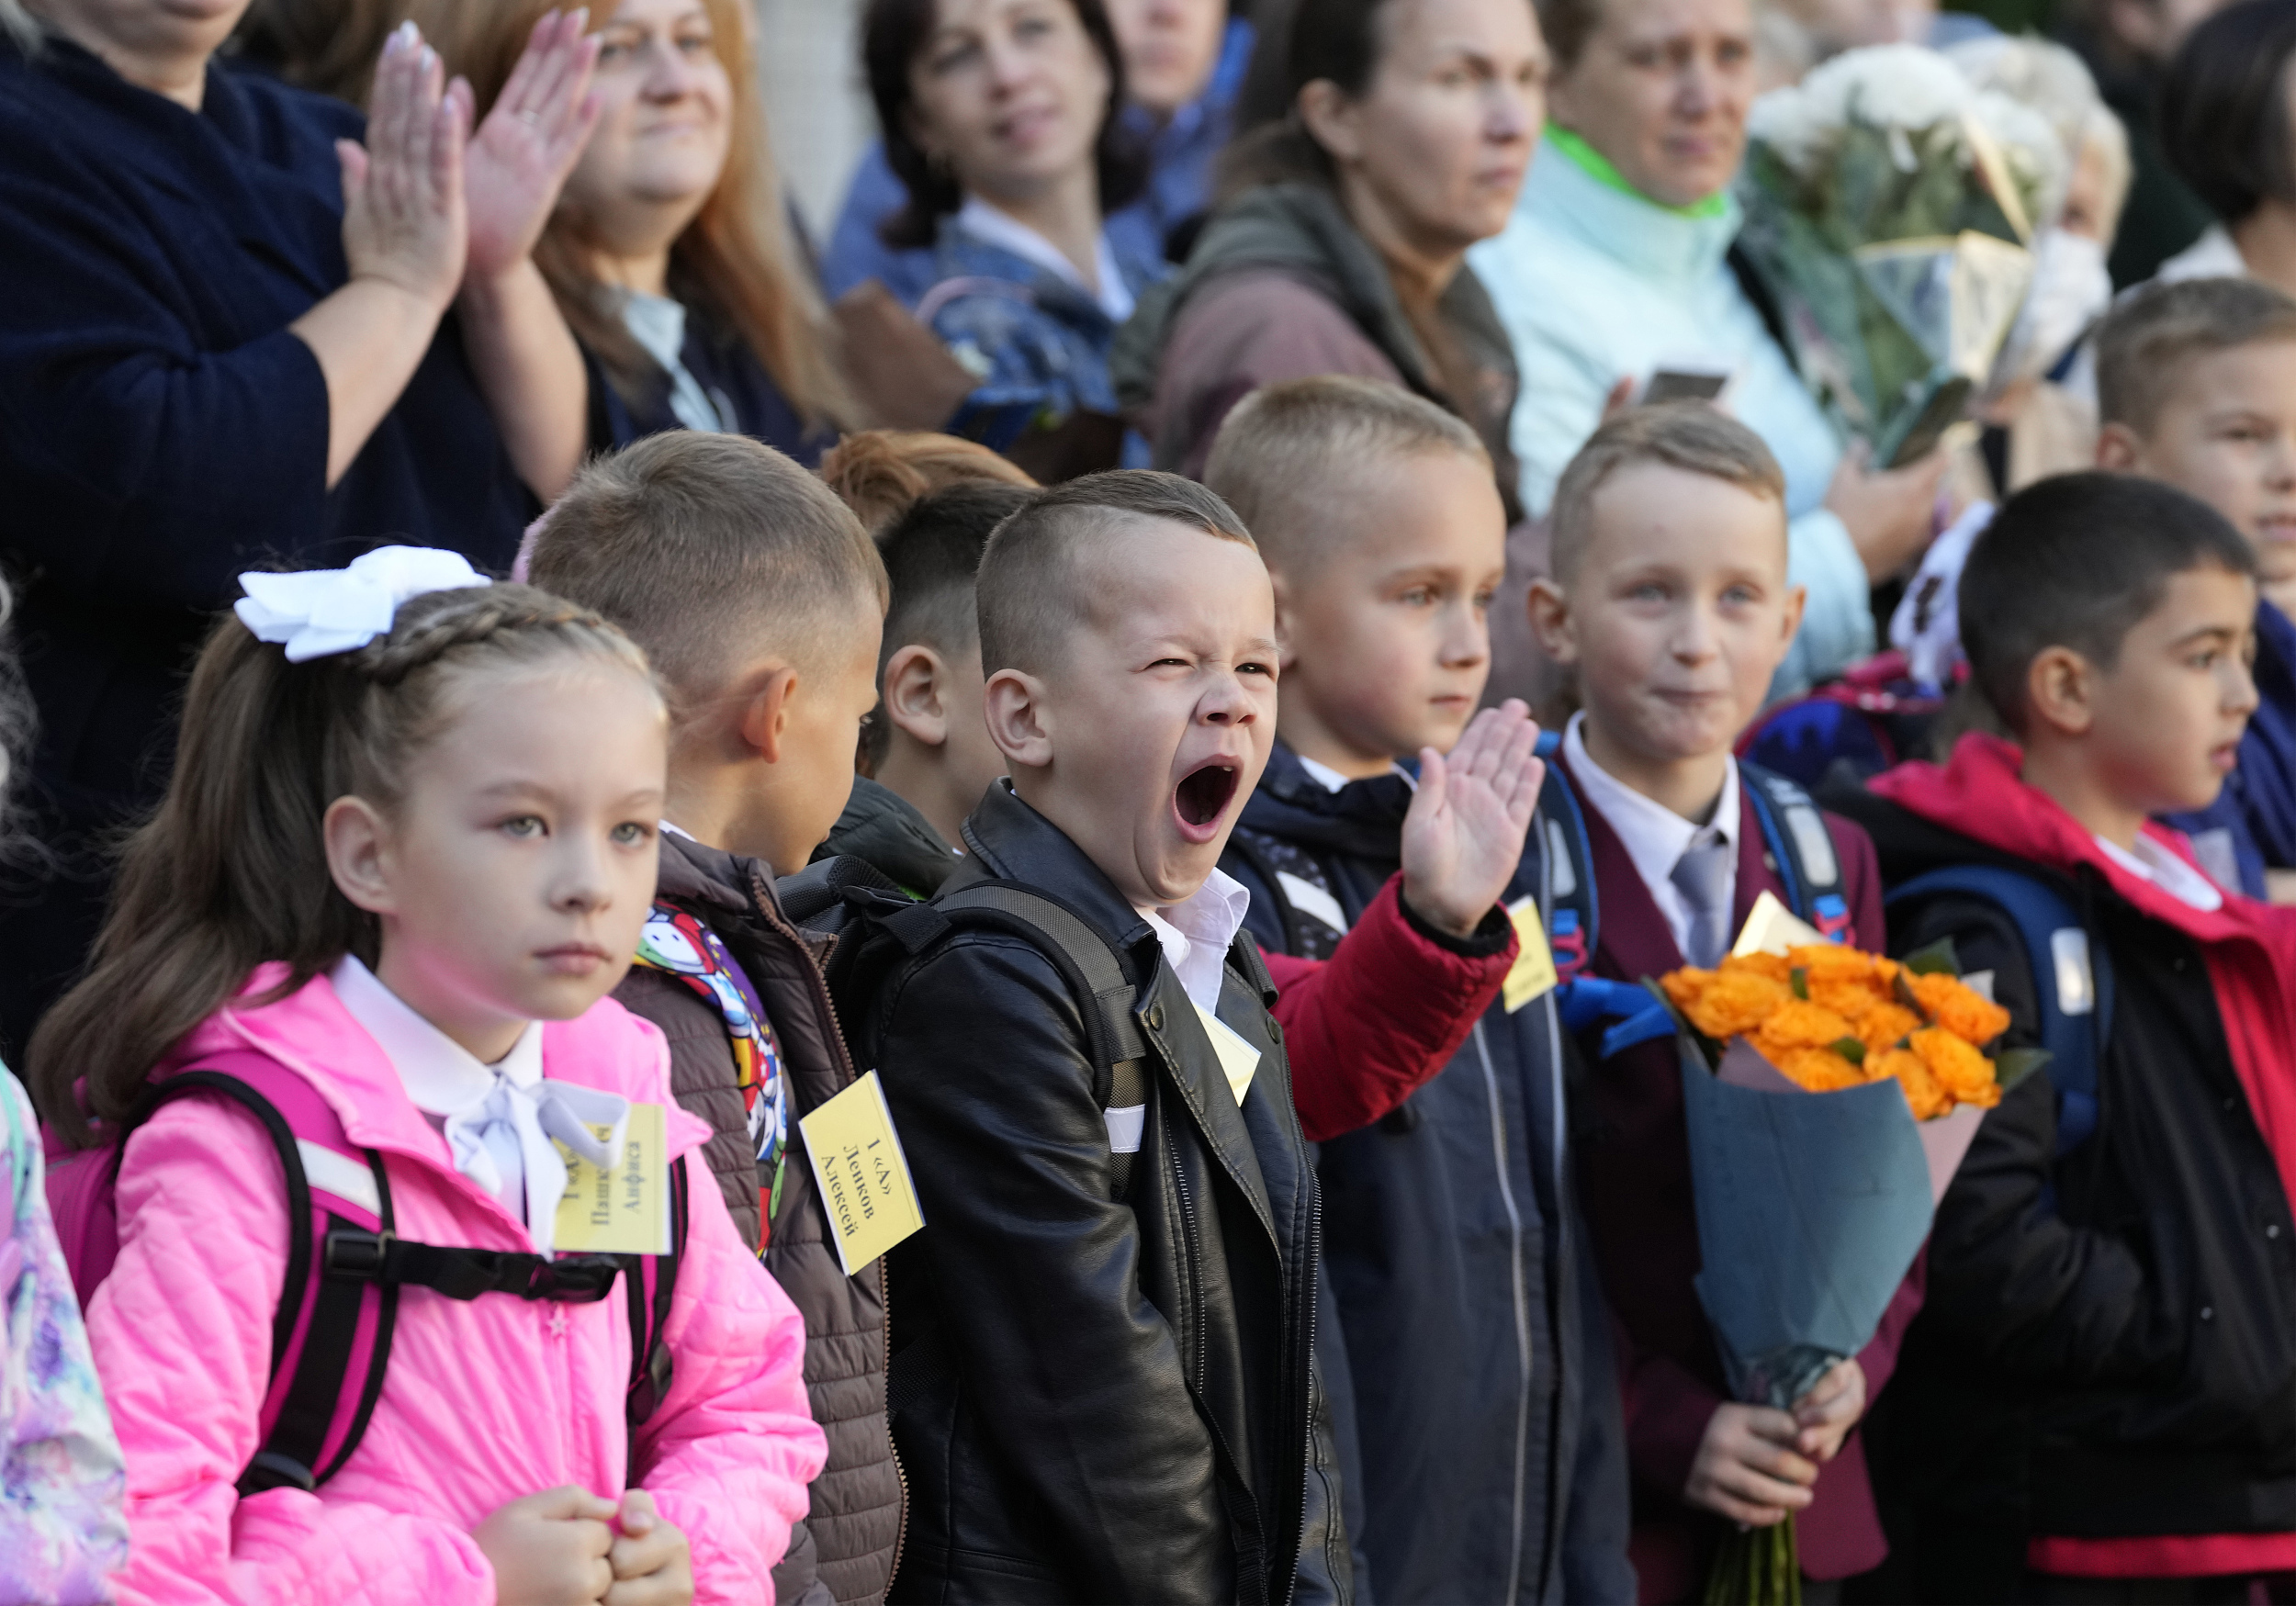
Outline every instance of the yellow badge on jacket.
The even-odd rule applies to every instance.
[[[629,1107],[622,1154],[614,1166],[600,1168],[559,1143],[558,1148],[567,1163],[568,1182],[556,1216],[555,1244],[557,1252],[618,1254],[667,1254],[671,1247],[664,1106],[638,1102]],[[602,1141],[612,1140],[611,1124],[592,1124],[591,1130]]]
[[[872,1070],[798,1122],[843,1270],[850,1276],[922,1228],[924,1221],[910,1173],[876,1072]]]
[[[1503,1001],[1510,1015],[1554,988],[1558,983],[1558,974],[1536,898],[1525,896],[1507,907],[1518,943],[1518,954],[1503,984]]]
[[[1194,1004],[1195,1008],[1220,1061],[1224,1077],[1240,1109],[1260,1059],[1260,1052],[1236,1031],[1200,1004]]]

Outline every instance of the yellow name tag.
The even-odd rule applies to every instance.
[[[558,1252],[622,1254],[667,1254],[671,1247],[663,1106],[634,1103],[629,1109],[622,1156],[613,1167],[600,1167],[557,1144],[568,1166],[568,1183],[556,1215],[555,1245]],[[611,1124],[592,1124],[591,1130],[602,1141],[612,1139]]]
[[[1196,1003],[1195,1007],[1220,1061],[1226,1080],[1239,1108],[1255,1072],[1261,1053],[1213,1013]]]
[[[1793,947],[1827,946],[1829,940],[1822,933],[1793,915],[1775,895],[1765,890],[1756,897],[1741,933],[1730,951],[1734,957],[1763,952],[1784,956]]]
[[[1553,989],[1558,983],[1558,974],[1536,898],[1525,896],[1507,907],[1517,938],[1519,952],[1503,984],[1503,999],[1507,1012],[1513,1013]]]
[[[924,1219],[877,1073],[873,1070],[799,1121],[809,1160],[825,1205],[841,1265],[849,1276],[923,1227]]]

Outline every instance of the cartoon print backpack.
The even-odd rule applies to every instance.
[[[728,1035],[760,1179],[762,1253],[781,1196],[788,1134],[788,1084],[778,1040],[754,985],[719,938],[694,915],[667,902],[657,902],[643,928],[635,962],[678,977],[718,1013]]]
[[[116,1191],[123,1149],[135,1129],[166,1102],[198,1094],[220,1095],[244,1108],[269,1136],[285,1174],[290,1230],[287,1265],[273,1325],[269,1386],[260,1415],[261,1444],[237,1482],[242,1497],[282,1486],[314,1491],[342,1468],[362,1439],[382,1391],[401,1287],[419,1286],[461,1302],[490,1296],[571,1303],[600,1302],[624,1282],[631,1327],[633,1366],[625,1405],[633,1437],[668,1391],[672,1360],[663,1336],[688,1228],[686,1164],[682,1158],[670,1169],[671,1248],[668,1255],[541,1254],[431,1245],[396,1234],[388,1174],[381,1152],[352,1143],[331,1106],[308,1082],[261,1053],[219,1054],[205,1068],[175,1073],[158,1084],[142,1109],[101,1148],[72,1151],[50,1133],[48,1193],[57,1231],[83,1309],[113,1267],[119,1249]]]

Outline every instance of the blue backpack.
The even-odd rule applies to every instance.
[[[1583,808],[1554,759],[1561,742],[1557,733],[1545,732],[1536,750],[1550,764],[1534,817],[1547,876],[1542,903],[1559,981],[1558,1001],[1565,1026],[1575,1034],[1606,1018],[1615,1021],[1601,1039],[1600,1053],[1604,1060],[1638,1044],[1673,1035],[1675,1021],[1666,1007],[1644,986],[1594,976],[1588,970],[1599,942],[1600,903]],[[1795,915],[1835,941],[1851,925],[1838,856],[1818,804],[1798,782],[1742,759],[1739,767],[1756,823],[1786,894],[1784,901]]]
[[[2097,1124],[2099,1067],[2109,1035],[2114,996],[2110,959],[2067,898],[2049,881],[2001,866],[1972,864],[1936,870],[1889,890],[1885,900],[1892,908],[1941,893],[1960,893],[1988,903],[2007,915],[2018,934],[2032,976],[2040,1016],[2042,1046],[2050,1055],[2045,1069],[2057,1095],[2057,1155],[2065,1156],[2093,1134]]]

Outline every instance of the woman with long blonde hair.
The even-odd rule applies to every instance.
[[[535,255],[592,366],[591,440],[601,449],[679,426],[748,433],[812,465],[852,413],[818,294],[797,257],[770,150],[754,54],[753,26],[739,0],[605,0],[592,21],[601,51],[592,87],[602,111]],[[482,109],[503,86],[528,34],[554,0],[417,0],[409,9],[453,70],[467,77]]]

